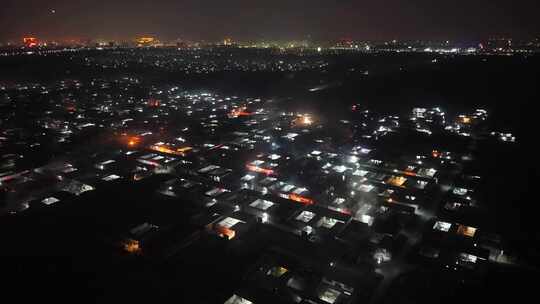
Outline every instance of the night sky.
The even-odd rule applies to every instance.
[[[229,35],[237,40],[256,39],[328,39],[343,38],[366,39],[476,39],[496,36],[531,37],[540,34],[539,0],[533,0],[375,0],[370,1],[356,0],[277,0],[269,1],[247,0],[94,0],[49,1],[44,0],[0,0],[0,40],[17,39],[26,35],[34,35],[46,39],[85,38],[129,39],[139,35],[153,35],[165,39],[217,40]]]

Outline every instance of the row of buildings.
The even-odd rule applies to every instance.
[[[122,78],[117,80],[65,81],[54,85],[2,88],[3,106],[17,109],[25,105],[25,95],[42,95],[33,128],[17,129],[17,117],[3,116],[2,145],[13,150],[3,155],[0,185],[4,192],[3,212],[16,216],[21,213],[77,202],[77,198],[104,189],[114,205],[115,189],[124,189],[122,185],[145,185],[154,194],[146,203],[152,212],[141,220],[127,222],[106,237],[109,243],[112,238],[112,250],[121,256],[163,260],[175,257],[191,246],[202,246],[212,239],[235,253],[258,249],[239,274],[242,278],[223,303],[354,303],[370,299],[382,279],[407,267],[425,267],[451,271],[464,278],[479,276],[486,263],[498,261],[504,246],[467,214],[482,204],[477,194],[478,176],[463,173],[463,168],[472,161],[470,151],[473,141],[493,139],[486,127],[488,112],[482,109],[452,117],[438,108],[428,109],[416,108],[405,116],[378,114],[353,106],[345,118],[333,121],[318,113],[287,109],[277,100],[184,91],[178,87],[142,86],[136,78]],[[35,167],[20,160],[32,157],[35,149],[53,155],[46,163]],[[436,138],[464,143],[462,149],[450,150]],[[412,143],[406,147],[397,145],[395,141]]]

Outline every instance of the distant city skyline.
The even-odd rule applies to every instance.
[[[535,16],[539,6],[535,0],[508,1],[500,0],[457,1],[437,2],[422,0],[411,3],[399,0],[389,0],[382,2],[357,3],[358,1],[342,0],[338,1],[308,0],[289,1],[279,0],[268,2],[239,0],[227,1],[199,0],[173,1],[169,0],[143,1],[138,0],[92,1],[70,1],[4,0],[0,12],[0,27],[7,30],[0,32],[0,41],[17,40],[28,35],[48,39],[100,38],[114,40],[124,40],[139,36],[150,35],[169,40],[179,38],[189,40],[219,40],[229,36],[237,40],[300,40],[304,39],[323,40],[342,38],[391,40],[396,39],[458,39],[473,40],[494,36],[533,37],[540,35],[540,20]]]
[[[111,46],[137,47],[149,46],[158,47],[162,46],[167,47],[175,46],[182,47],[202,47],[223,45],[224,46],[253,47],[308,48],[347,48],[367,50],[378,48],[406,48],[416,50],[420,47],[465,48],[471,47],[484,48],[493,48],[518,49],[532,47],[536,49],[540,48],[540,37],[523,37],[501,36],[484,37],[476,39],[389,39],[355,39],[347,37],[330,38],[325,40],[321,39],[252,39],[239,40],[231,36],[222,37],[214,40],[198,39],[185,39],[179,38],[167,39],[157,35],[142,35],[130,37],[123,39],[109,39],[101,37],[86,37],[46,38],[34,35],[28,35],[8,40],[0,40],[0,46],[50,47],[63,46],[71,46],[90,47],[95,46],[102,47]]]

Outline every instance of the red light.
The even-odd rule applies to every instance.
[[[128,146],[132,147],[137,146],[140,142],[140,138],[136,136],[132,136],[127,138],[127,142]]]
[[[24,37],[23,40],[24,45],[28,47],[34,47],[38,45],[38,39],[34,37]]]
[[[149,99],[147,103],[149,107],[159,107],[161,103],[161,101],[153,98]]]
[[[246,107],[240,107],[242,108],[234,109],[230,112],[229,117],[234,118],[241,116],[249,116],[253,114],[251,113],[246,111]]]
[[[270,169],[266,169],[251,165],[246,165],[246,168],[250,171],[258,173],[262,173],[268,175],[272,175],[276,173],[274,171]]]
[[[338,213],[339,212],[343,214],[350,215],[352,214],[350,210],[346,209],[338,209]]]
[[[314,201],[313,200],[296,194],[292,193],[290,194],[289,195],[289,199],[306,205],[310,205],[314,203]]]

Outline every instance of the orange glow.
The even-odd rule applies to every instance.
[[[274,171],[270,169],[266,169],[262,168],[252,165],[248,165],[250,164],[246,165],[246,168],[250,171],[258,173],[262,173],[268,175],[272,175],[276,173]]]
[[[28,47],[34,47],[38,45],[38,39],[34,37],[24,37],[23,40],[24,45]]]
[[[153,145],[149,148],[152,150],[163,153],[181,156],[185,156],[187,152],[188,152],[194,148],[190,147],[186,147],[178,148],[171,147],[167,145]]]
[[[314,203],[314,201],[313,200],[296,194],[292,193],[288,195],[289,199],[306,205],[310,205]]]
[[[461,117],[461,119],[462,123],[467,124],[471,123],[471,118],[466,116],[465,116]]]
[[[138,44],[142,46],[143,45],[148,45],[155,42],[155,38],[151,37],[141,37],[136,40]]]
[[[397,187],[402,187],[403,185],[407,180],[408,179],[402,176],[393,176],[386,181],[387,183]]]
[[[128,146],[133,147],[139,144],[140,140],[140,138],[135,136],[131,136],[133,137],[129,137],[127,142],[128,144]]]
[[[140,245],[139,241],[131,239],[127,239],[122,243],[122,247],[125,252],[132,254],[140,254],[142,249],[140,246]]]
[[[220,225],[215,225],[215,227],[214,228],[217,233],[222,236],[228,236],[226,237],[230,240],[234,238],[236,233],[235,232],[234,230],[230,229]]]
[[[458,234],[469,237],[474,237],[475,234],[477,229],[473,227],[461,225],[458,226],[457,234]]]
[[[412,171],[406,170],[405,172],[404,170],[404,175],[411,176],[417,176],[417,175],[416,173]]]
[[[252,115],[252,113],[245,111],[248,109],[245,107],[240,107],[242,108],[234,109],[229,113],[229,117],[231,118],[235,118],[241,116],[248,116]]]
[[[313,124],[313,120],[311,116],[307,114],[306,114],[298,116],[296,119],[295,118],[292,122],[293,126],[308,126]]]
[[[177,151],[178,152],[184,153],[189,151],[193,149],[192,147],[185,147],[181,148],[178,148]]]

